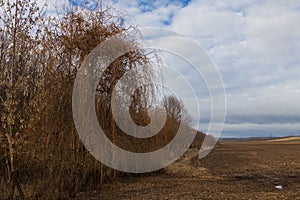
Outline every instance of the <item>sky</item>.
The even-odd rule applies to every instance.
[[[224,84],[226,96],[226,117],[222,133],[223,137],[235,136],[239,137],[256,136],[271,136],[300,135],[300,46],[300,0],[246,0],[242,1],[236,0],[159,0],[115,0],[106,2],[127,14],[124,22],[142,27],[156,27],[165,28],[182,34],[196,42],[204,49],[211,60],[217,66]],[[201,119],[198,125],[200,130],[207,131],[211,117],[211,103],[208,90],[204,79],[213,79],[213,77],[206,77],[202,80],[193,73],[193,69],[182,61],[178,61],[173,57],[170,62],[166,61],[167,64],[171,65],[185,77],[196,91],[196,97],[201,109]],[[184,87],[176,95],[183,100],[188,111],[195,117],[199,113],[194,111],[194,106],[184,92]],[[182,45],[183,50],[194,51],[187,45]],[[169,55],[161,55],[167,59]],[[179,81],[177,87],[182,87]],[[174,45],[174,41],[169,45]],[[223,123],[219,121],[213,123]]]

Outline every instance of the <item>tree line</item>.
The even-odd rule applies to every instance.
[[[62,16],[46,15],[46,7],[40,6],[34,1],[27,0],[1,1],[0,3],[1,16],[0,21],[0,164],[0,198],[14,199],[17,195],[21,198],[40,198],[51,199],[74,198],[77,192],[99,189],[103,183],[127,175],[109,168],[92,157],[81,142],[76,132],[72,114],[72,93],[74,81],[77,73],[85,57],[97,46],[107,39],[120,34],[126,34],[136,27],[123,25],[122,14],[110,7],[92,12],[81,9],[66,13]],[[143,126],[149,123],[149,113],[151,109],[165,109],[168,117],[164,127],[157,135],[147,139],[137,139],[126,134],[115,124],[110,105],[113,90],[121,76],[130,71],[135,71],[135,81],[149,82],[155,78],[148,55],[138,43],[132,38],[125,38],[124,42],[132,46],[134,50],[121,56],[116,60],[101,74],[97,88],[95,104],[99,123],[103,129],[108,138],[120,147],[133,152],[149,152],[160,148],[168,143],[175,135],[178,127],[182,121],[187,124],[191,123],[190,117],[184,109],[183,103],[174,97],[165,96],[160,107],[153,107],[156,89],[150,85],[136,91],[129,107],[129,111],[136,124]]]

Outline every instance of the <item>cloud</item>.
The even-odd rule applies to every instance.
[[[249,124],[261,132],[268,132],[271,126],[280,132],[286,129],[300,130],[300,108],[298,104],[300,100],[300,25],[300,1],[272,0],[249,0],[241,1],[233,0],[215,1],[197,0],[191,1],[153,0],[149,1],[139,0],[116,0],[111,4],[119,10],[125,11],[128,15],[126,19],[129,24],[135,24],[141,27],[154,26],[168,28],[186,35],[201,44],[219,68],[225,85],[227,96],[227,118],[224,130],[226,134],[239,131],[249,135],[245,124]],[[189,80],[192,85],[198,89],[197,98],[200,103],[203,130],[209,126],[204,123],[210,122],[211,108],[211,101],[203,79],[199,79],[187,65],[182,62],[175,61],[167,63],[173,66],[177,66],[177,70]],[[182,85],[174,81],[181,92],[177,95],[182,97],[187,107],[194,117],[198,114],[190,104],[192,96],[186,94]],[[184,51],[193,53],[193,47],[181,44],[177,39],[169,45],[178,45]],[[213,80],[215,77],[204,77]]]
[[[299,4],[295,1],[280,1],[276,2],[272,1],[254,1],[243,3],[235,4],[230,1],[216,1],[212,2],[196,1],[175,14],[171,27],[192,37],[204,45],[213,59],[221,70],[227,90],[228,104],[228,121],[234,121],[234,123],[242,123],[251,122],[259,124],[278,122],[283,123],[294,122],[300,122],[300,111],[297,105],[300,99],[300,94],[298,89],[300,85],[299,76],[300,53],[300,28],[296,25],[300,23],[300,15]]]
[[[168,27],[187,35],[202,44],[209,54],[217,64],[223,77],[227,93],[227,101],[228,105],[227,114],[227,124],[235,124],[235,127],[241,126],[245,123],[251,123],[259,125],[277,123],[295,123],[300,122],[300,107],[297,105],[300,100],[300,95],[299,91],[300,85],[299,77],[300,73],[300,26],[300,14],[299,3],[294,1],[203,1],[192,1],[189,5],[174,12],[173,20]],[[210,106],[207,103],[207,98],[199,95],[199,101],[206,102],[205,107]],[[204,115],[209,116],[210,109],[204,109]],[[182,73],[187,74],[184,68],[182,68]],[[211,118],[207,117],[204,121],[205,122]],[[155,11],[151,12],[155,17]],[[193,51],[189,46],[188,50]],[[150,24],[147,21],[145,25]]]
[[[147,1],[143,0],[123,1],[118,0],[114,2],[114,6],[121,10],[125,11],[128,15],[127,20],[131,23],[138,25],[142,27],[149,26],[166,26],[170,25],[173,19],[174,13],[178,12],[182,8],[190,4],[190,0],[160,0],[162,1],[157,0],[153,0]]]

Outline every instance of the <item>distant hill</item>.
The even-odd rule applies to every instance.
[[[282,138],[271,140],[268,141],[272,142],[300,142],[300,137],[284,137],[286,138]]]
[[[293,137],[255,137],[237,138],[222,138],[219,140],[221,143],[226,142],[240,142],[255,141],[278,142],[299,142],[300,140],[300,136],[295,136]]]

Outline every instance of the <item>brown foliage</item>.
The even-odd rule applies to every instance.
[[[15,4],[7,2],[2,8],[4,15],[1,19],[0,28],[0,107],[1,114],[0,131],[0,193],[13,199],[15,188],[29,197],[58,199],[74,197],[79,191],[98,189],[104,181],[114,179],[121,175],[105,166],[90,155],[81,142],[78,136],[73,122],[72,107],[72,93],[74,81],[81,64],[86,56],[99,44],[110,37],[132,31],[134,27],[124,27],[121,21],[121,16],[112,14],[110,7],[105,10],[90,12],[82,11],[66,13],[64,17],[46,17],[41,15],[42,11],[36,4],[28,0],[16,0]],[[162,109],[167,110],[168,116],[166,124],[157,135],[147,139],[140,139],[134,138],[121,131],[114,121],[110,105],[112,93],[119,79],[128,71],[134,71],[133,83],[138,81],[149,82],[154,78],[147,55],[132,37],[125,37],[124,42],[132,46],[135,50],[124,54],[115,61],[101,74],[97,90],[95,103],[99,122],[105,133],[114,143],[123,148],[133,152],[148,152],[156,150],[167,144],[174,137],[181,122],[189,124],[188,115],[182,115],[184,110],[182,103],[171,98],[165,101]],[[129,107],[131,116],[137,125],[144,126],[150,122],[149,113],[150,109],[160,109],[151,107],[155,94],[153,86],[148,86],[135,91],[134,97]]]

